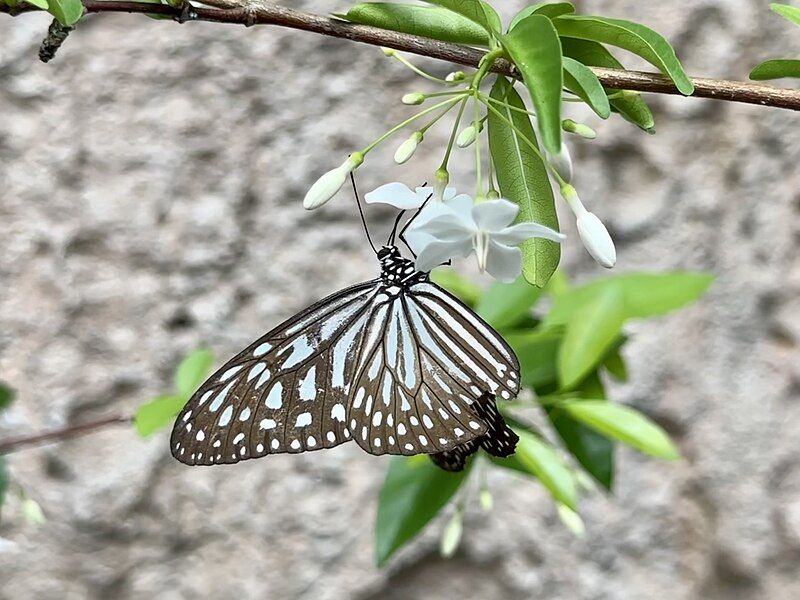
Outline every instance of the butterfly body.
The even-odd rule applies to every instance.
[[[315,303],[255,341],[216,372],[197,391],[178,416],[171,439],[172,454],[183,463],[205,465],[229,463],[276,453],[295,453],[332,447],[352,439],[370,454],[436,454],[452,452],[460,446],[472,453],[486,436],[500,430],[485,417],[496,395],[508,400],[519,390],[519,367],[515,354],[500,337],[469,308],[432,282],[392,245],[378,250],[381,272],[377,279],[354,285]],[[464,451],[456,451],[443,468],[463,468]]]

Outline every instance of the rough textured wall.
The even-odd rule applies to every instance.
[[[0,598],[512,598],[584,599],[798,598],[800,546],[800,194],[798,116],[789,112],[708,101],[653,98],[660,134],[647,137],[621,121],[597,122],[598,140],[572,144],[581,194],[608,223],[619,245],[619,269],[706,269],[719,277],[708,298],[694,307],[655,322],[632,325],[627,352],[633,383],[615,388],[614,397],[651,413],[675,435],[686,460],[666,465],[621,449],[617,495],[589,497],[582,504],[589,537],[577,541],[564,531],[547,496],[536,485],[491,472],[496,498],[494,513],[469,512],[465,546],[451,562],[438,559],[436,526],[381,572],[371,564],[376,495],[386,464],[349,445],[325,453],[247,462],[231,468],[187,469],[168,457],[166,433],[147,443],[123,428],[10,457],[12,472],[43,505],[49,522],[37,531],[22,525],[11,509],[0,529]],[[0,22],[0,374],[20,389],[21,400],[0,422],[1,436],[63,425],[134,406],[170,385],[170,369],[184,352],[205,342],[225,358],[294,310],[342,285],[372,276],[375,269],[347,194],[318,213],[302,212],[299,202],[312,179],[407,113],[398,95],[421,84],[372,48],[281,29],[164,23],[122,16],[86,19],[50,66],[34,59],[48,19],[31,16]],[[799,50],[797,32],[755,0],[644,3],[608,0],[588,3],[597,12],[643,20],[671,38],[692,74],[741,78],[760,59]],[[364,190],[389,178],[418,183],[430,176],[437,144],[431,142],[409,167],[397,168],[376,157],[359,172]],[[581,279],[602,274],[584,255],[569,224],[565,268]],[[345,5],[317,0],[292,4],[319,12]],[[521,2],[500,2],[508,14]]]

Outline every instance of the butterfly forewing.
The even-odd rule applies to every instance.
[[[315,304],[260,338],[216,372],[194,395],[177,419],[170,444],[174,456],[187,464],[229,463],[273,453],[293,453],[335,446],[352,438],[371,454],[407,454],[455,452],[453,463],[457,466],[470,451],[475,440],[485,439],[493,424],[477,401],[486,395],[511,398],[519,389],[519,369],[516,357],[499,335],[462,303],[430,281],[392,248],[389,257],[382,259],[382,278],[348,288]]]
[[[371,281],[344,290],[317,303],[265,335],[228,362],[205,382],[189,401],[179,416],[172,434],[171,447],[174,456],[186,464],[207,464],[228,463],[272,453],[299,452],[334,446],[349,439],[349,432],[345,424],[348,386],[336,362],[346,363],[348,356],[338,357],[342,352],[342,340],[357,341],[365,332],[363,325],[379,288],[379,282]]]

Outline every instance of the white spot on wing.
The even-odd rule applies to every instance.
[[[225,427],[230,423],[233,413],[233,405],[228,405],[224,410],[220,417],[219,424],[220,427]]]
[[[303,427],[311,424],[312,420],[312,416],[310,412],[305,412],[298,415],[295,423],[295,427]]]
[[[339,421],[344,423],[345,417],[345,410],[343,404],[335,404],[331,410],[331,418]]]
[[[251,368],[249,372],[247,377],[247,381],[251,380],[260,374],[264,371],[266,367],[266,363],[262,362],[259,362]]]
[[[236,382],[235,380],[228,383],[223,389],[215,398],[209,407],[210,412],[216,412],[221,406],[230,390]]]
[[[241,442],[245,439],[245,434],[241,432],[235,436],[232,442],[233,444],[237,444]]]
[[[303,401],[309,401],[314,399],[317,393],[316,382],[316,366],[314,365],[309,370],[301,381],[299,389],[299,399]]]
[[[253,353],[253,357],[259,357],[265,354],[272,349],[272,344],[265,342],[256,347]]]
[[[244,365],[239,365],[232,367],[227,370],[220,376],[219,381],[222,382],[226,381],[232,377],[242,369]]]
[[[272,419],[262,419],[259,425],[260,429],[267,430],[274,429],[277,425],[276,421]]]
[[[239,420],[243,422],[248,420],[249,419],[251,414],[251,410],[249,407],[245,407],[241,412],[239,416]]]
[[[277,381],[270,391],[267,398],[265,403],[266,407],[273,409],[281,408],[282,404],[282,395],[283,389],[281,381]]]

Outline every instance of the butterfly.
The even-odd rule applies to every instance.
[[[428,273],[416,270],[413,261],[402,256],[394,242],[394,229],[389,244],[376,251],[381,270],[378,278],[348,287],[315,303],[261,337],[231,359],[203,383],[178,415],[169,444],[174,458],[188,465],[229,464],[270,454],[295,453],[330,448],[352,440],[370,454],[412,455],[425,453],[444,470],[463,470],[469,456],[481,448],[498,457],[513,454],[518,439],[496,409],[495,398],[509,399],[516,396],[520,388],[519,359],[501,336],[461,301],[430,280]]]

